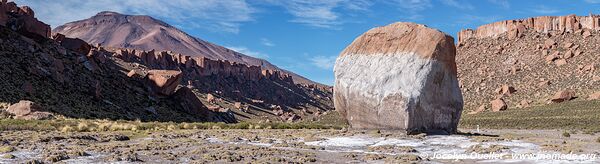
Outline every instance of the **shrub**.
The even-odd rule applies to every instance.
[[[16,157],[14,155],[10,154],[6,154],[2,156],[2,158],[7,159],[15,159]]]
[[[241,122],[241,123],[234,124],[232,128],[235,129],[249,129],[251,125],[249,123],[245,122]]]
[[[15,150],[13,147],[9,146],[4,146],[0,147],[0,153],[7,153],[11,152]]]
[[[111,123],[100,123],[98,126],[97,130],[100,131],[108,131],[111,126]]]
[[[187,123],[183,123],[182,127],[180,128],[185,129],[192,129],[193,127],[191,124]]]
[[[74,128],[69,125],[66,125],[62,127],[61,130],[63,132],[73,132],[76,130]]]
[[[80,132],[84,132],[89,131],[89,125],[85,122],[80,122],[77,127],[77,130]]]
[[[170,131],[179,129],[177,126],[173,125],[168,125],[167,127],[167,131],[168,129]]]
[[[567,137],[567,138],[571,136],[570,133],[566,132],[563,132],[562,135],[563,137]]]

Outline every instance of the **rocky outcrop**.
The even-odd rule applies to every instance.
[[[174,93],[177,86],[181,83],[182,75],[180,71],[168,70],[150,70],[146,76],[145,79],[147,84],[151,89],[153,91],[158,94],[165,95],[170,95]]]
[[[8,112],[14,115],[16,119],[36,120],[53,118],[53,115],[51,113],[46,111],[42,109],[42,107],[35,103],[31,101],[23,100],[19,101],[19,102],[8,107],[7,112]]]
[[[545,16],[515,20],[508,20],[489,24],[478,27],[476,30],[469,29],[463,30],[458,33],[458,40],[459,44],[464,42],[466,40],[472,38],[478,39],[490,37],[496,37],[501,34],[509,32],[509,38],[513,39],[522,35],[526,30],[533,30],[538,32],[547,33],[551,31],[576,32],[583,29],[599,31],[600,29],[600,16],[591,14],[588,16],[578,16],[574,15],[562,16]],[[590,33],[589,31],[585,32],[583,33]]]
[[[455,58],[456,51],[453,38],[437,30],[422,25],[411,23],[396,23],[371,29],[354,40],[337,58],[334,70],[335,74],[334,99],[335,108],[346,118],[352,128],[365,129],[403,129],[409,132],[432,131],[441,130],[452,133],[456,131],[463,105],[462,97],[457,80]]]
[[[130,49],[113,49],[114,53],[114,56],[129,62],[139,62],[153,69],[162,69],[173,70],[182,69],[186,75],[193,77],[199,77],[215,75],[226,77],[236,76],[245,80],[257,81],[262,78],[266,78],[272,80],[278,80],[293,83],[292,76],[277,70],[262,70],[260,66],[249,66],[244,64],[220,60],[213,60],[202,57],[192,57],[179,54],[168,51],[145,51]]]
[[[5,26],[24,35],[31,37],[37,36],[46,38],[50,37],[51,30],[50,26],[36,19],[35,15],[33,10],[27,6],[18,7],[15,2],[8,2],[4,0],[0,4],[0,25]]]

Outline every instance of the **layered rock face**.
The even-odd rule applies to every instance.
[[[395,23],[385,26],[372,29],[355,39],[337,58],[334,70],[335,74],[334,99],[335,108],[347,119],[352,128],[365,129],[402,129],[412,132],[444,130],[451,133],[456,131],[463,105],[462,97],[457,80],[455,58],[455,48],[453,38],[437,30],[422,25],[411,23]]]
[[[562,16],[544,16],[524,19],[516,20],[508,20],[489,24],[478,27],[476,30],[469,29],[463,30],[458,33],[458,42],[461,43],[471,38],[480,39],[490,37],[496,37],[503,33],[510,32],[514,35],[521,35],[526,30],[534,30],[532,31],[547,33],[551,31],[561,31],[572,32],[583,29],[600,30],[600,16],[591,14],[588,16],[578,16],[574,15]]]
[[[5,0],[0,1],[0,25],[8,27],[15,31],[17,31],[24,35],[37,35],[46,38],[50,36],[51,31],[50,26],[36,19],[33,10],[27,6],[18,7],[14,2],[8,2]]]

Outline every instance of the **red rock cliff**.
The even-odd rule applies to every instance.
[[[262,70],[260,66],[249,66],[245,64],[238,63],[220,60],[213,60],[203,57],[192,57],[174,53],[169,51],[145,51],[129,49],[118,49],[114,51],[114,55],[126,61],[138,61],[146,65],[155,69],[172,69],[176,70],[179,69],[189,76],[196,77],[215,75],[226,77],[234,76],[249,80],[256,81],[260,80],[262,78],[266,78],[272,80],[279,80],[293,83],[292,76],[277,70]]]
[[[458,33],[458,44],[470,38],[479,38],[494,37],[506,32],[511,32],[518,33],[522,30],[526,30],[531,29],[540,32],[546,33],[550,31],[568,31],[573,32],[581,29],[600,30],[600,15],[595,15],[591,14],[588,16],[578,16],[574,15],[560,16],[545,16],[514,20],[508,20],[484,25],[477,28],[476,30],[470,29],[463,30]]]

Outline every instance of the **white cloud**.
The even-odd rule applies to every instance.
[[[165,20],[169,20],[177,26],[181,26],[187,28],[204,28],[208,29],[235,33],[239,32],[240,25],[244,22],[253,21],[252,14],[257,11],[243,0],[204,0],[200,1],[192,0],[171,0],[167,1],[159,0],[65,0],[58,1],[39,0],[15,0],[18,5],[27,5],[33,8],[37,17],[43,21],[50,24],[53,28],[65,23],[88,18],[102,11],[113,11],[127,14],[148,15]]]
[[[420,12],[427,9],[432,7],[431,1],[429,0],[395,0],[391,1],[385,1],[389,4],[399,7],[400,11],[404,13],[406,17],[404,18],[411,21],[413,21],[423,19],[423,15],[420,14]]]
[[[352,1],[348,1],[344,2],[344,7],[347,9],[351,10],[364,11],[368,11],[370,6],[374,5],[373,4],[373,2],[369,0],[350,0]]]
[[[456,0],[442,0],[440,1],[446,5],[460,9],[467,10],[472,10],[476,8],[468,2],[461,1],[463,2],[459,2]]]
[[[260,40],[261,44],[267,46],[272,47],[276,46],[275,45],[273,42],[266,38],[261,38]]]
[[[251,50],[246,47],[242,46],[229,46],[225,48],[227,48],[243,54],[257,58],[264,59],[270,58],[269,57],[269,55],[265,54],[260,52],[254,51]]]
[[[429,0],[395,0],[395,1],[401,8],[413,11],[421,11],[426,9],[432,7],[431,1]]]
[[[335,63],[337,56],[315,56],[311,58],[310,59],[312,63],[312,64],[320,68],[324,69],[328,69],[328,70],[332,69],[335,64]]]
[[[533,12],[541,14],[553,14],[559,12],[559,10],[557,9],[552,8],[542,5],[541,5],[534,7],[532,10]]]
[[[289,21],[314,27],[325,28],[337,28],[337,26],[344,23],[342,19],[344,13],[333,11],[336,10],[363,11],[368,11],[368,9],[373,3],[367,0],[289,0],[281,1],[271,0],[267,2],[272,4],[281,6],[285,8],[294,18]]]
[[[509,9],[510,7],[510,2],[509,4],[508,0],[488,0],[490,3],[498,5],[502,7],[502,8]]]

